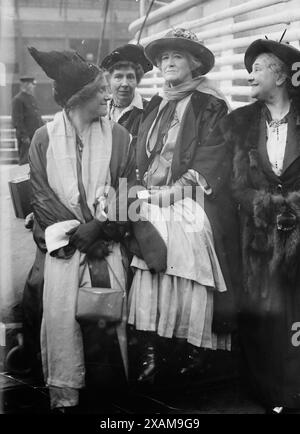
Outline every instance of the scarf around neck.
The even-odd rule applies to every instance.
[[[74,213],[78,220],[84,221],[79,201],[79,196],[77,166],[76,137],[75,129],[64,111],[56,113],[52,122],[47,123],[47,127],[49,139],[49,143],[47,151],[47,164],[46,168],[48,183],[59,199],[66,207]],[[95,212],[94,206],[103,195],[110,176],[110,163],[112,148],[112,133],[111,122],[105,118],[100,118],[97,122],[93,122],[86,131],[83,139],[84,145],[81,158],[82,174],[82,180],[86,195],[87,204],[93,216]],[[100,207],[97,207],[97,212],[95,217],[99,219]]]
[[[178,101],[186,97],[196,90],[205,93],[212,95],[222,100],[226,103],[229,109],[229,104],[223,92],[206,77],[204,76],[200,76],[188,81],[173,87],[171,87],[166,83],[164,84],[162,97],[168,101]]]

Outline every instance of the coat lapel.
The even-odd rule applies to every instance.
[[[292,165],[294,161],[300,157],[300,115],[296,112],[291,115],[293,118],[289,123],[287,137],[287,143],[284,157],[283,166],[283,173]]]
[[[248,129],[245,142],[248,152],[255,150],[257,152],[258,162],[262,170],[269,179],[276,183],[280,183],[280,178],[273,172],[271,164],[268,156],[266,144],[267,139],[266,136],[266,132],[265,119],[262,113],[263,106],[261,102],[256,102],[253,106],[253,110],[252,115],[248,117],[247,121],[247,125],[242,127]]]
[[[160,101],[161,103],[162,98],[158,96],[154,96],[150,102],[143,116],[143,120],[138,133],[138,139],[136,147],[137,166],[139,170],[139,174],[142,179],[148,167],[149,158],[146,152],[146,143],[149,130],[156,117],[159,107]]]
[[[205,112],[209,99],[209,95],[196,90],[192,94],[191,99],[187,106],[182,119],[181,125],[176,142],[172,163],[172,174],[173,180],[177,180],[182,174],[186,172],[195,154],[196,147],[203,145],[199,141],[201,126],[201,120]]]
[[[172,161],[172,168],[171,166],[173,180],[177,179],[184,173],[185,169],[192,157],[195,147],[195,143],[197,139],[196,117],[193,108],[193,106],[190,101],[187,106],[183,115],[174,150],[174,153]]]

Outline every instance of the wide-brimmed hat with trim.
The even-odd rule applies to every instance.
[[[294,62],[300,62],[300,51],[294,47],[284,42],[277,42],[273,40],[265,39],[258,39],[253,42],[247,49],[245,53],[244,60],[245,66],[248,72],[250,73],[252,69],[252,66],[255,60],[260,54],[267,53],[272,53],[288,66],[289,69],[291,69]]]
[[[153,69],[153,65],[145,55],[144,49],[141,45],[137,44],[127,44],[117,48],[104,58],[101,64],[101,67],[107,70],[112,69],[113,65],[121,61],[128,61],[141,66],[144,72],[144,73],[148,72]]]
[[[145,47],[145,54],[156,67],[157,65],[157,60],[160,54],[164,51],[170,49],[183,51],[191,54],[202,63],[203,67],[201,71],[203,75],[209,72],[213,67],[215,62],[215,58],[213,53],[199,41],[195,33],[181,28],[168,31],[165,36],[159,39],[154,40]]]

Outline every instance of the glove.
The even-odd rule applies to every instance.
[[[94,219],[87,223],[81,224],[77,227],[65,233],[70,236],[69,244],[73,245],[81,252],[86,253],[89,248],[99,237],[102,233],[102,227],[103,223],[95,219]]]
[[[113,240],[111,241],[119,242],[124,239],[125,234],[128,229],[129,225],[124,223],[112,222],[111,222],[107,220],[103,225],[102,229],[103,235],[103,239],[109,241]]]
[[[76,250],[75,246],[69,244],[69,245],[63,247],[56,250],[49,254],[52,256],[57,258],[58,259],[70,259],[74,254]]]
[[[111,253],[109,247],[109,243],[106,241],[102,240],[98,240],[91,245],[87,251],[87,255],[88,259],[96,259],[100,260],[103,259]]]

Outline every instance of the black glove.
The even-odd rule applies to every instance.
[[[68,245],[58,249],[50,253],[50,256],[56,257],[58,259],[70,259],[74,254],[76,250],[76,247],[72,245],[68,244]]]
[[[103,223],[95,219],[94,219],[87,223],[81,224],[77,227],[65,233],[70,236],[69,244],[73,245],[81,252],[86,253],[90,246],[99,238],[102,233],[102,227]]]
[[[112,241],[119,242],[123,240],[126,232],[129,228],[129,224],[127,223],[123,223],[106,221],[103,225],[102,229],[103,233],[103,239],[108,241]]]
[[[91,245],[87,251],[87,256],[89,260],[96,259],[100,260],[103,259],[111,253],[109,247],[109,243],[106,241],[102,240],[98,240]]]

